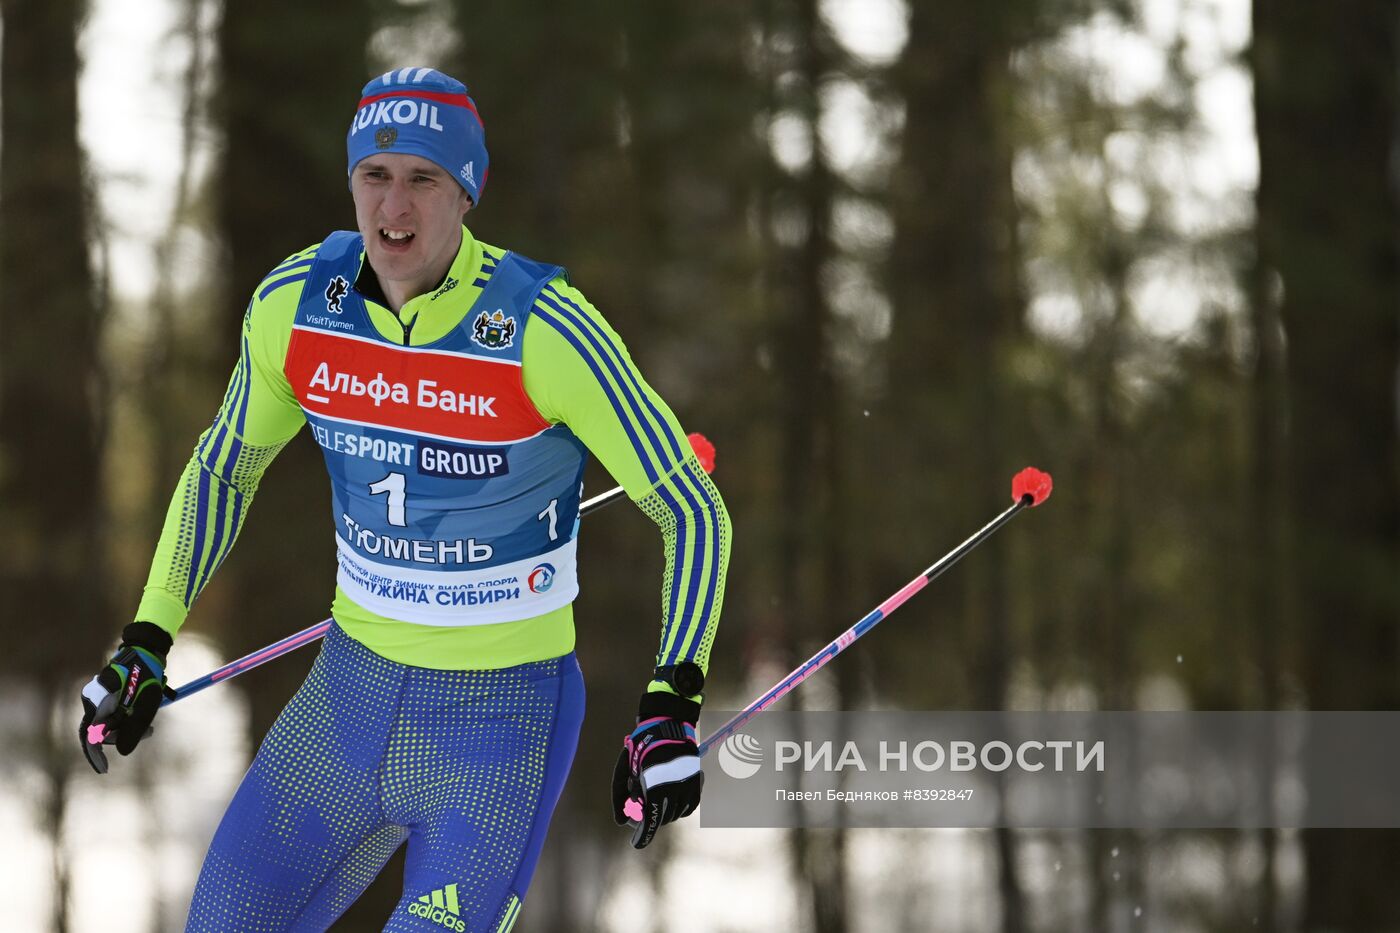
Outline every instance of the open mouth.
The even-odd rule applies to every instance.
[[[380,228],[379,233],[381,244],[390,249],[408,249],[415,237],[412,232],[387,228]]]

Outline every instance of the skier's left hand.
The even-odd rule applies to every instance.
[[[699,703],[671,693],[651,692],[642,695],[636,728],[624,738],[623,747],[615,766],[612,784],[613,815],[618,826],[634,822],[632,845],[639,849],[646,847],[652,840],[660,826],[688,815],[698,806],[704,781],[695,735],[695,727],[700,709]]]

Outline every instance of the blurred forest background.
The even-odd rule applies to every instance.
[[[1400,292],[1395,195],[1400,6],[1395,0],[1093,0],[752,0],[479,4],[453,0],[149,0],[0,0],[0,588],[7,673],[0,688],[6,929],[179,930],[205,844],[252,749],[311,664],[311,650],[276,662],[162,715],[154,739],[99,780],[74,745],[78,694],[134,608],[171,489],[225,387],[249,290],[284,256],[353,223],[343,140],[362,82],[391,66],[435,64],[467,82],[487,124],[491,190],[468,219],[479,238],[568,266],[688,428],[711,436],[736,538],[708,705],[739,707],[1004,506],[1010,474],[1030,462],[1056,475],[1055,499],[998,536],[787,702],[815,708],[1400,709],[1400,476],[1396,427]],[[1208,931],[1400,931],[1400,832],[720,831],[679,824],[642,856],[628,848],[605,806],[614,752],[655,653],[661,554],[654,525],[622,506],[586,522],[577,621],[590,707],[578,758],[518,930],[571,931],[667,930]],[[270,470],[236,549],[195,610],[171,661],[174,684],[325,617],[334,577],[324,469],[314,443],[298,439]],[[79,87],[89,58],[147,74],[177,111],[178,143],[158,157],[140,108],[97,86],[82,105],[137,114],[94,140],[79,134]],[[89,28],[99,13],[170,20],[153,57]],[[145,159],[163,194],[114,210],[109,154]],[[335,929],[378,930],[399,892],[397,861]]]

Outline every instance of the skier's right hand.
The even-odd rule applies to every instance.
[[[166,685],[165,660],[172,644],[171,635],[152,623],[139,621],[128,625],[123,629],[121,645],[108,663],[82,690],[83,714],[78,731],[81,747],[89,763],[98,774],[107,773],[108,765],[102,745],[114,745],[122,756],[129,755],[150,730],[151,723],[165,695],[174,693]]]

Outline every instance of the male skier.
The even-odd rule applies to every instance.
[[[463,83],[430,68],[403,68],[368,82],[347,134],[348,172],[359,233],[339,232],[283,261],[257,286],[243,321],[240,355],[219,414],[200,440],[174,495],[141,603],[113,659],[83,690],[82,747],[96,771],[106,771],[105,743],[128,755],[146,733],[166,688],[165,657],[190,607],[231,548],[263,471],[304,423],[322,448],[331,481],[338,567],[331,628],[310,674],[267,735],[217,830],[196,885],[187,930],[322,930],[364,890],[399,844],[408,843],[404,890],[385,930],[508,931],[515,922],[575,751],[585,705],[570,606],[577,593],[575,549],[585,450],[593,452],[662,531],[666,555],[661,648],[614,774],[613,810],[619,824],[629,796],[644,807],[631,841],[641,849],[661,826],[694,810],[704,783],[693,733],[726,577],[730,528],[725,508],[670,410],[642,379],[619,338],[560,269],[475,240],[462,221],[480,199],[488,164],[483,125]]]

